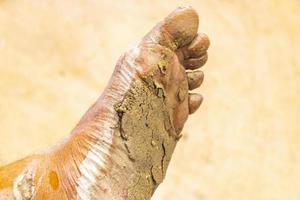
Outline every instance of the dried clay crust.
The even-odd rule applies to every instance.
[[[119,130],[120,132],[120,137],[127,151],[128,157],[136,171],[131,180],[133,180],[130,184],[127,198],[128,200],[137,199],[150,199],[157,186],[163,181],[171,156],[176,144],[176,138],[170,136],[169,132],[172,127],[172,121],[167,107],[163,89],[156,86],[155,82],[142,80],[138,80],[134,81],[131,88],[126,95],[123,101],[115,106],[115,108],[120,118]],[[152,80],[151,78],[146,80]]]

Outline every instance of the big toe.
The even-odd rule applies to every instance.
[[[193,40],[197,33],[198,29],[199,20],[197,12],[191,7],[187,6],[189,7],[182,7],[178,8],[169,15],[165,20],[164,28],[173,38],[177,45],[177,47],[181,47],[188,44]]]
[[[183,6],[185,7],[180,7],[175,10],[149,32],[145,37],[146,40],[150,40],[156,42],[173,50],[177,49],[190,43],[191,43],[197,34],[199,22],[199,18],[197,13],[192,7],[188,6]]]

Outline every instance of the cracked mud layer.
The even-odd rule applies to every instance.
[[[33,174],[29,171],[26,172],[17,177],[16,182],[15,180],[14,190],[13,190],[16,200],[32,200],[34,197],[34,189],[35,191],[34,179]]]
[[[161,95],[162,89],[155,87],[155,84],[149,84],[140,80],[138,80],[133,83],[131,88],[125,96],[124,101],[115,107],[119,115],[120,119],[119,129],[122,142],[126,148],[131,165],[137,170],[131,177],[133,181],[129,184],[128,199],[150,199],[155,189],[163,180],[176,143],[176,138],[170,136],[168,131],[172,127],[169,113],[167,109],[165,98],[163,94]]]

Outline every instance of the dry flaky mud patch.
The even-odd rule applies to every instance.
[[[135,174],[129,171],[128,173],[132,173],[130,187],[128,194],[128,199],[150,199],[154,191],[163,180],[177,141],[176,137],[170,135],[168,131],[172,128],[171,119],[166,105],[166,101],[162,89],[156,87],[153,81],[149,82],[138,80],[133,83],[131,88],[125,96],[124,101],[116,106],[115,108],[119,115],[120,119],[120,135],[127,151],[129,159],[134,162],[123,163],[123,165],[136,170]]]
[[[298,55],[300,51],[300,2],[296,0],[278,1],[269,0],[253,2],[249,0],[239,1],[195,1],[188,2],[200,13],[200,30],[207,33],[211,38],[210,58],[205,71],[206,79],[201,89],[205,99],[202,109],[190,118],[183,132],[184,138],[179,142],[164,183],[158,189],[153,199],[191,200],[208,199],[300,199],[300,193],[300,129],[299,125],[300,111],[300,59]],[[7,163],[54,143],[69,132],[106,84],[112,72],[117,59],[129,46],[137,41],[159,20],[185,1],[128,1],[125,5],[124,1],[31,1],[1,0],[0,6],[0,164]]]

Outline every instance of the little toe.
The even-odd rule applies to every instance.
[[[210,43],[209,39],[207,35],[203,33],[198,33],[197,37],[195,38],[187,48],[187,52],[188,52],[190,58],[195,58],[202,57],[202,55],[204,55],[208,49],[210,45]]]
[[[203,99],[202,95],[193,93],[192,93],[190,94],[189,95],[189,114],[193,114],[200,106],[203,101]]]
[[[187,72],[188,83],[189,89],[190,90],[196,89],[197,88],[202,84],[204,77],[204,73],[201,71],[190,71],[192,72]]]
[[[199,68],[205,64],[207,62],[208,56],[207,51],[204,55],[199,58],[192,58],[184,61],[184,65],[186,69],[190,69],[193,70]]]

